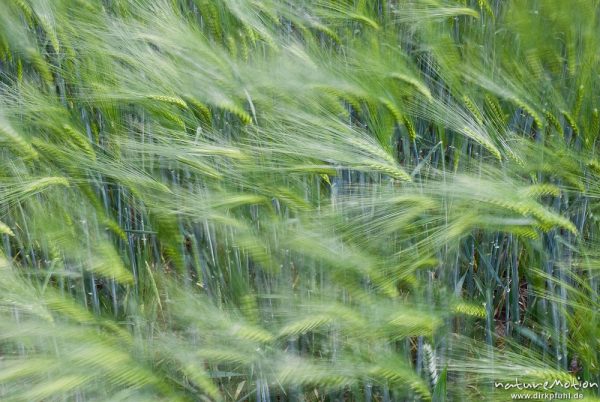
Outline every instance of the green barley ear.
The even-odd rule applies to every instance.
[[[420,93],[425,96],[429,100],[433,99],[429,88],[418,79],[410,75],[404,74],[397,72],[389,73],[389,77],[394,79],[404,84],[408,84],[416,89]]]
[[[461,148],[462,148],[463,144],[463,137],[459,137],[456,141],[456,145],[454,146],[453,153],[453,170],[455,173],[459,171],[459,167],[461,159],[463,152]]]
[[[452,312],[456,314],[464,315],[477,318],[485,318],[487,314],[486,309],[481,305],[462,301],[458,301],[452,304]]]
[[[211,398],[204,396],[198,400],[221,402],[224,400],[218,387],[214,383],[209,373],[204,370],[204,367],[200,367],[196,365],[189,364],[181,368],[182,373],[187,377],[187,381],[197,386]]]
[[[361,107],[359,98],[350,93],[332,86],[324,85],[316,85],[312,87],[317,90],[338,98],[339,101],[345,102],[353,108],[357,112],[361,112]]]
[[[401,181],[412,181],[410,175],[400,168],[390,164],[386,164],[374,162],[370,162],[367,166],[371,169],[376,170],[374,171],[379,171],[390,176],[391,177]]]
[[[578,89],[572,115],[576,119],[578,118],[581,108],[583,102],[584,94],[584,85],[580,85]]]
[[[571,128],[572,128],[573,136],[572,140],[579,136],[579,129],[577,123],[573,117],[568,111],[564,110],[561,111],[561,112],[565,118]]]
[[[543,127],[543,123],[541,118],[537,112],[530,106],[525,102],[518,98],[513,98],[512,101],[519,107],[533,118],[535,124],[538,129],[542,129]]]
[[[311,316],[302,318],[294,321],[286,325],[279,330],[278,337],[286,337],[303,334],[317,330],[320,327],[328,325],[334,322],[335,318],[329,315],[323,314],[312,314]]]
[[[435,388],[439,378],[439,374],[437,366],[437,359],[435,351],[429,343],[425,343],[423,347],[425,354],[425,358],[427,371],[429,375],[432,387]]]
[[[484,146],[486,150],[496,157],[499,161],[502,160],[502,155],[498,149],[490,139],[485,137],[477,131],[472,129],[471,127],[466,126],[462,128],[462,132],[469,136],[471,138],[477,140],[480,144]]]
[[[247,340],[262,343],[268,343],[274,340],[275,338],[270,332],[266,330],[261,327],[250,324],[246,324],[242,325],[237,324],[235,331],[231,334],[240,339]]]
[[[174,113],[169,110],[165,108],[160,108],[156,109],[152,109],[157,117],[161,118],[166,125],[171,127],[175,129],[185,130],[186,126],[184,121],[178,114]]]
[[[541,184],[534,184],[529,186],[522,189],[519,193],[522,197],[535,198],[542,196],[547,196],[560,197],[560,188],[551,184],[543,183]]]
[[[239,31],[237,35],[239,39],[239,43],[241,56],[241,59],[246,62],[249,60],[249,56],[250,52],[246,37],[246,35],[241,31]]]
[[[21,58],[18,58],[17,61],[17,80],[19,83],[23,83],[23,68]]]
[[[343,99],[350,105],[355,112],[356,113],[360,113],[362,110],[361,102],[359,97],[349,93],[344,93],[343,95]]]
[[[397,107],[394,102],[391,101],[387,99],[380,99],[380,101],[390,113],[394,118],[397,124],[400,125],[405,124],[403,114]]]
[[[38,153],[31,145],[31,144],[18,133],[13,128],[8,122],[0,120],[0,144],[9,149],[16,154],[31,160],[36,160],[38,157]]]
[[[468,110],[469,110],[479,125],[483,125],[483,117],[479,109],[467,95],[463,95],[463,101]]]
[[[10,236],[14,236],[14,234],[10,227],[4,223],[5,222],[0,221],[0,234],[5,234]]]
[[[52,86],[53,82],[53,76],[51,72],[51,69],[48,63],[40,53],[34,48],[26,48],[26,54],[29,60],[34,68],[42,79],[48,86]]]
[[[507,158],[511,160],[519,166],[521,167],[525,167],[525,163],[522,157],[522,155],[520,155],[511,147],[505,147],[505,154]]]
[[[346,119],[349,118],[348,110],[340,103],[344,101],[343,93],[337,89],[333,87],[327,86],[320,87],[320,91],[324,96],[321,97],[321,101],[323,102],[323,106],[328,110],[335,115],[340,116]]]
[[[31,25],[33,22],[33,11],[29,4],[24,0],[14,0],[14,2],[25,18],[27,22]]]
[[[208,126],[212,125],[212,115],[211,111],[208,106],[207,106],[193,97],[192,96],[184,95],[182,98],[187,104],[190,108],[193,114],[202,122]]]
[[[586,165],[593,173],[600,176],[600,162],[594,159],[593,159],[589,161],[588,161]]]
[[[92,160],[96,160],[96,155],[94,150],[87,138],[82,134],[69,125],[64,123],[63,127],[63,131],[68,137],[75,146],[79,148]]]
[[[259,36],[257,32],[248,25],[244,24],[241,29],[245,32],[244,36],[247,37],[251,46],[256,46],[257,43],[259,39]]]
[[[488,112],[497,123],[502,126],[506,124],[507,120],[507,115],[504,114],[500,105],[498,101],[493,97],[487,94],[485,96],[485,102]]]
[[[116,281],[122,284],[133,284],[134,278],[123,262],[117,251],[109,241],[105,240],[98,242],[95,246],[94,255],[96,258],[92,261],[88,268],[90,271],[106,278],[112,278]]]
[[[53,144],[38,138],[32,138],[31,142],[33,146],[32,148],[36,153],[36,155],[41,154],[42,157],[50,160],[61,161],[66,161],[66,157],[60,148]]]
[[[412,141],[416,141],[417,135],[414,125],[412,121],[409,117],[405,115],[402,119],[403,123],[406,128],[409,135],[409,139]]]
[[[570,77],[574,77],[576,73],[577,67],[577,60],[575,40],[567,34],[566,56],[567,60],[567,70]]]
[[[592,118],[589,136],[589,144],[595,144],[596,141],[600,132],[600,114],[597,108],[594,108],[592,112]]]
[[[479,7],[483,14],[484,11],[489,17],[491,17],[493,20],[495,17],[493,11],[488,1],[489,0],[477,0],[478,4]]]
[[[232,102],[224,101],[216,106],[221,109],[230,113],[235,116],[240,120],[243,125],[248,125],[252,123],[252,118],[249,113],[247,113],[244,109],[237,105]]]
[[[242,296],[240,302],[240,310],[249,323],[255,325],[259,323],[260,319],[260,310],[257,302],[257,298],[255,294],[249,293]]]
[[[60,54],[60,47],[57,35],[55,30],[51,23],[46,16],[38,16],[39,25],[43,29],[51,44],[55,54]]]
[[[546,117],[546,121],[558,132],[562,139],[563,137],[564,139],[564,132],[562,126],[559,121],[557,117],[549,111],[545,110],[547,111],[544,111],[544,116]]]
[[[431,401],[431,394],[427,383],[423,379],[419,377],[411,370],[401,363],[389,361],[380,361],[369,370],[369,375],[378,378],[391,385],[404,384],[408,385],[412,391],[416,393],[423,401]]]
[[[32,180],[24,184],[20,192],[21,197],[26,197],[34,195],[45,191],[49,188],[59,186],[68,188],[70,185],[69,181],[65,177],[53,176],[48,177],[43,177]]]
[[[236,59],[238,56],[238,51],[234,37],[231,35],[227,35],[227,39],[226,44],[227,42],[227,48],[233,59]]]
[[[526,59],[527,64],[536,79],[542,79],[544,72],[544,68],[536,51],[531,51],[527,53]]]
[[[186,102],[182,99],[178,97],[174,96],[154,95],[149,95],[148,94],[147,99],[154,100],[160,102],[165,102],[163,103],[174,105],[178,107],[183,110],[187,110],[188,106]]]
[[[102,222],[106,227],[107,230],[109,230],[119,238],[124,241],[127,241],[127,235],[114,219],[104,216],[103,217]]]
[[[205,7],[204,11],[205,13],[205,20],[208,26],[210,32],[215,40],[220,42],[222,38],[221,21],[217,7],[213,4],[208,2],[204,2],[203,7]]]
[[[7,44],[2,36],[0,36],[0,60],[7,62],[9,61],[9,57],[11,56],[11,52],[10,52]]]
[[[508,232],[525,239],[538,239],[539,237],[538,233],[534,227],[516,226],[514,227],[510,227],[508,228]]]

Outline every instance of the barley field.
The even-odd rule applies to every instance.
[[[600,401],[600,148],[600,0],[0,0],[0,401],[202,401],[303,402],[490,401],[569,399]]]

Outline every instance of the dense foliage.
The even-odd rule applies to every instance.
[[[600,7],[595,0],[0,0],[0,399],[4,401],[278,401],[427,401],[510,400],[510,391],[495,386],[495,382],[600,381],[599,271],[600,267],[600,160],[596,154],[600,122]],[[598,387],[579,391],[597,401]]]

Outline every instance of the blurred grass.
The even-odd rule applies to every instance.
[[[600,382],[598,302],[598,205],[600,166],[596,152],[600,123],[598,116],[598,0],[521,0],[353,0],[253,1],[245,0],[5,0],[0,3],[0,399],[9,401],[290,400],[307,401],[508,400],[511,392],[493,387],[495,382],[571,380]],[[586,398],[598,397],[597,387],[585,391]]]

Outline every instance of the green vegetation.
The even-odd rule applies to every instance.
[[[600,130],[600,2],[596,0],[0,0],[0,401],[434,401],[509,400],[513,391],[494,386],[496,382],[600,381],[600,298],[600,158],[596,155]],[[600,399],[598,387],[579,391],[590,401]]]

